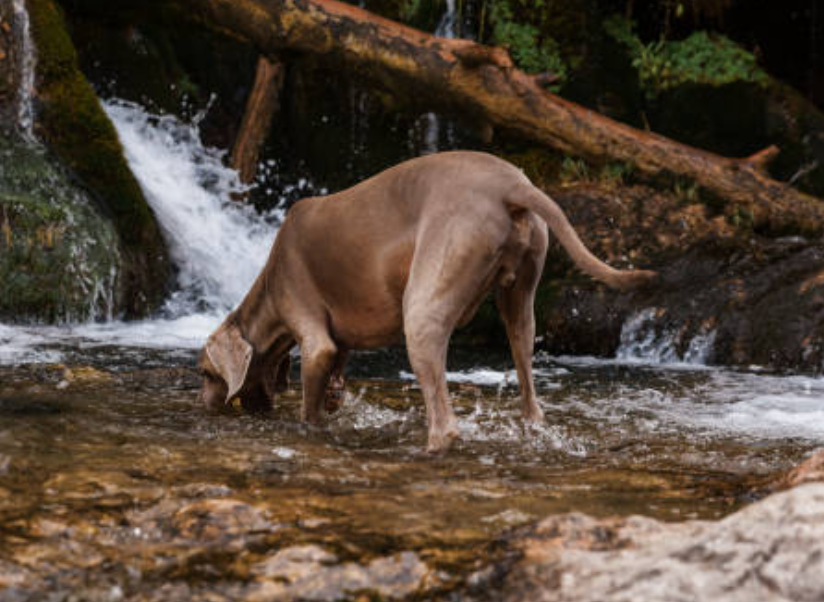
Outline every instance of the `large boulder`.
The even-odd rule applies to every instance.
[[[821,543],[824,539],[824,483],[804,485],[783,493],[773,495],[719,521],[688,521],[681,523],[666,523],[643,517],[600,519],[574,513],[549,517],[536,525],[516,532],[502,544],[506,550],[503,561],[478,573],[471,580],[478,599],[498,601],[636,602],[712,600],[718,602],[751,602],[785,600],[824,600],[824,556]]]
[[[795,234],[776,238],[753,230],[751,218],[730,206],[717,205],[693,193],[663,193],[639,186],[614,189],[588,185],[556,189],[554,194],[595,254],[618,266],[652,267],[663,275],[657,286],[628,294],[614,291],[580,277],[557,245],[550,253],[547,272],[539,297],[540,333],[544,335],[544,348],[554,353],[580,353],[612,356],[622,346],[661,360],[698,360],[715,364],[747,366],[754,364],[773,369],[788,369],[818,372],[824,367],[824,271],[824,245]]]
[[[159,306],[168,284],[169,268],[166,247],[153,214],[125,160],[115,129],[104,112],[93,90],[79,69],[77,56],[60,9],[52,0],[28,0],[32,36],[37,55],[36,72],[36,110],[35,133],[66,168],[91,192],[114,225],[120,243],[121,259],[115,310],[128,316],[142,315]]]
[[[34,319],[52,322],[89,320],[110,317],[115,309],[115,293],[120,275],[120,261],[117,234],[110,222],[99,213],[88,194],[74,184],[42,147],[0,135],[0,262],[0,321],[13,321]]]

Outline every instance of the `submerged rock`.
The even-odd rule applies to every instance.
[[[429,573],[427,566],[412,552],[403,552],[394,556],[375,559],[365,565],[353,563],[338,563],[336,556],[316,545],[304,545],[284,549],[253,567],[252,571],[262,582],[253,588],[245,599],[251,602],[302,600],[314,600],[323,601],[351,599],[356,592],[373,592],[384,598],[394,599],[406,597],[422,588]]]
[[[530,529],[519,532],[506,544],[515,559],[510,565],[478,575],[475,580],[476,591],[487,590],[480,598],[507,601],[595,601],[599,602],[677,600],[701,600],[755,602],[763,600],[824,600],[824,556],[821,543],[824,539],[824,484],[808,484],[770,497],[717,522],[695,521],[672,524],[641,517],[598,519],[579,514],[569,514],[549,517]]]

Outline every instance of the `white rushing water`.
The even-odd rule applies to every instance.
[[[223,164],[223,152],[202,146],[196,120],[189,125],[170,115],[154,116],[132,102],[108,101],[102,104],[116,128],[124,148],[126,158],[162,228],[174,263],[178,270],[178,291],[167,304],[166,312],[177,317],[206,309],[224,313],[239,302],[265,263],[282,213],[260,216],[251,208],[232,199],[232,195],[244,191],[236,172]]]
[[[622,328],[619,347],[616,354],[618,360],[628,362],[697,365],[705,365],[711,358],[716,336],[715,330],[706,329],[696,334],[687,342],[682,340],[683,334],[681,330],[670,328],[660,328],[657,322],[663,312],[657,308],[647,308],[636,313],[628,318]],[[684,348],[684,353],[679,353],[678,348]]]
[[[20,54],[18,67],[20,75],[20,79],[18,87],[18,126],[22,135],[29,140],[34,140],[33,127],[34,120],[33,101],[35,78],[36,54],[30,31],[29,16],[26,7],[25,0],[13,0],[14,24],[16,40]]]
[[[48,327],[38,326],[0,326],[0,363],[19,363],[33,361],[57,361],[61,354],[53,349],[43,349],[43,344],[118,345],[160,348],[198,348],[228,312],[239,303],[265,262],[282,216],[280,210],[261,217],[250,207],[232,200],[232,195],[243,190],[236,173],[222,163],[223,152],[203,146],[196,117],[190,125],[170,115],[153,115],[137,104],[114,100],[104,102],[103,106],[116,128],[127,159],[161,225],[177,272],[177,286],[157,318],[133,322],[116,321]]]

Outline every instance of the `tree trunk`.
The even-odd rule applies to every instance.
[[[689,178],[706,190],[727,202],[727,214],[752,219],[754,228],[775,233],[796,232],[812,234],[824,231],[824,203],[768,176],[765,165],[778,151],[770,148],[747,158],[727,158],[679,143],[661,136],[632,128],[548,92],[540,84],[541,78],[516,69],[505,49],[484,46],[471,41],[440,38],[375,15],[364,10],[332,0],[177,0],[185,15],[209,27],[253,43],[263,55],[276,56],[286,51],[314,54],[347,67],[370,79],[381,91],[425,108],[459,113],[479,122],[593,161],[624,161],[646,175],[672,174]]]
[[[254,180],[259,154],[269,132],[273,116],[278,109],[280,92],[284,77],[284,65],[278,60],[271,60],[262,55],[258,60],[254,83],[247,101],[243,119],[231,153],[230,165],[238,171],[241,182],[248,185]]]

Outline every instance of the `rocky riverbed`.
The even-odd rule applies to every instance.
[[[0,381],[0,599],[199,600],[536,599],[629,599],[647,591],[645,567],[662,576],[685,550],[696,549],[672,575],[676,581],[689,573],[689,558],[733,554],[741,575],[760,546],[736,539],[751,520],[778,542],[782,532],[801,546],[815,544],[814,521],[822,493],[814,486],[747,506],[767,493],[772,482],[824,440],[813,420],[824,383],[799,376],[786,378],[685,367],[678,369],[574,359],[538,359],[538,387],[549,423],[526,431],[518,418],[515,379],[504,358],[456,357],[449,377],[464,438],[446,458],[431,458],[423,452],[425,426],[420,396],[400,355],[368,354],[353,358],[346,405],[324,430],[309,429],[296,420],[300,393],[291,390],[271,413],[210,417],[194,404],[197,376],[191,368],[192,353],[89,345],[50,350],[62,355],[61,363],[1,367]],[[629,598],[614,597],[610,572],[617,570]],[[770,405],[759,430],[746,414]],[[584,577],[596,583],[598,596],[582,597]],[[664,592],[674,581],[651,580]]]

